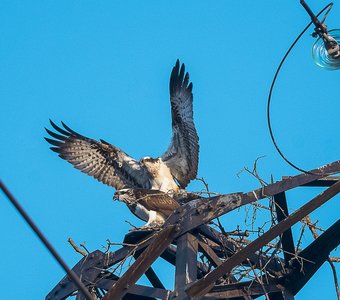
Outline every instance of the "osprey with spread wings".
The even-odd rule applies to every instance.
[[[55,139],[45,138],[52,146],[50,149],[58,153],[60,157],[66,160],[79,170],[116,189],[139,188],[157,190],[164,192],[176,193],[187,186],[190,181],[196,177],[198,165],[199,141],[193,119],[193,103],[192,84],[189,80],[189,74],[185,72],[185,66],[177,60],[170,77],[170,96],[172,120],[172,138],[170,146],[162,156],[157,158],[145,157],[137,161],[118,148],[103,140],[97,141],[78,134],[62,122],[63,129],[51,121],[52,126],[56,132],[46,129],[47,133]]]

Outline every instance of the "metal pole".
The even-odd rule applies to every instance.
[[[84,294],[87,300],[93,300],[92,296],[85,286],[80,280],[74,271],[70,269],[54,248],[33,221],[23,208],[7,188],[4,183],[0,179],[0,187],[1,189],[16,209],[39,238],[45,246],[72,280],[78,287],[80,291]]]

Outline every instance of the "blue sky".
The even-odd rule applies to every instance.
[[[135,158],[161,155],[170,142],[171,126],[168,83],[171,70],[177,58],[185,63],[194,87],[194,115],[201,146],[198,176],[206,179],[212,191],[223,193],[252,190],[259,186],[258,182],[247,173],[237,174],[245,166],[251,167],[257,157],[265,155],[258,165],[258,170],[263,178],[269,181],[271,173],[277,181],[284,175],[298,174],[277,155],[269,137],[266,120],[266,105],[268,90],[276,68],[285,51],[310,19],[297,1],[213,1],[4,1],[0,3],[1,42],[0,47],[0,67],[1,177],[71,267],[81,258],[66,242],[70,236],[78,243],[85,242],[89,250],[101,249],[107,238],[120,243],[130,227],[125,220],[142,225],[123,204],[112,201],[113,190],[76,170],[48,149],[48,145],[43,139],[49,117],[57,123],[61,120],[80,133],[93,138],[102,138],[121,148]],[[309,35],[311,28],[290,55],[279,76],[272,100],[273,129],[278,143],[287,157],[302,168],[311,169],[339,159],[338,118],[340,107],[337,95],[340,77],[339,71],[326,71],[314,65],[311,58],[311,48],[314,41]],[[1,251],[3,259],[0,280],[4,287],[19,299],[42,299],[65,274],[3,196],[1,195],[0,223],[2,230]],[[324,265],[319,272],[301,292],[296,299],[336,299],[329,265]],[[313,214],[314,220],[319,219],[319,225],[326,228],[339,218],[339,196]],[[298,190],[288,193],[289,205],[294,210],[322,190]],[[243,209],[223,219],[225,227],[231,230],[238,224],[243,224],[245,213]],[[329,29],[340,27],[340,2],[336,1],[327,21]],[[316,12],[328,3],[323,1],[309,0],[308,4]],[[160,271],[162,280],[171,289],[171,279],[168,273]],[[193,182],[187,190],[197,191],[203,188],[200,182]],[[305,245],[312,240],[308,233],[304,239]],[[298,226],[293,232],[297,238],[300,232]]]

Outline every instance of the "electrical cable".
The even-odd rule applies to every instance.
[[[296,44],[302,36],[313,23],[313,21],[310,21],[309,23],[302,31],[294,41],[285,54],[282,59],[276,71],[271,84],[268,97],[267,106],[267,117],[268,127],[271,139],[276,149],[282,158],[291,166],[297,170],[304,173],[309,174],[314,174],[312,173],[304,170],[298,167],[286,158],[278,146],[274,137],[271,124],[270,111],[270,107],[272,95],[272,92],[276,82],[277,77],[281,69],[281,68],[287,57]],[[333,3],[330,3],[321,10],[315,17],[319,17],[325,10],[333,5]]]
[[[70,269],[61,257],[57,252],[52,245],[43,234],[24,209],[0,179],[0,187],[1,189],[20,214],[38,237],[40,240],[54,257],[62,268],[63,268],[73,282],[78,286],[79,290],[83,293],[87,300],[93,300],[92,296],[85,286],[81,281],[74,271]]]

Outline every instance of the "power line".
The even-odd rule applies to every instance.
[[[286,158],[285,156],[280,149],[275,140],[271,125],[270,111],[270,107],[272,95],[272,92],[276,82],[277,77],[280,71],[283,64],[291,51],[302,36],[313,23],[313,21],[312,21],[308,23],[308,24],[302,31],[294,41],[286,52],[278,66],[272,81],[269,92],[268,96],[267,107],[267,119],[268,127],[271,139],[276,149],[281,157],[291,166],[297,170],[304,173],[311,174],[311,172],[305,171],[305,170],[298,167]],[[322,14],[325,10],[333,5],[333,3],[331,3],[327,5],[316,15],[316,18]]]
[[[85,286],[81,281],[74,271],[70,269],[61,257],[57,252],[52,245],[43,234],[20,204],[15,198],[2,181],[0,179],[0,187],[1,189],[16,209],[39,238],[41,241],[49,251],[52,254],[59,264],[65,271],[72,280],[78,287],[81,292],[83,293],[87,300],[93,300],[92,296]]]

